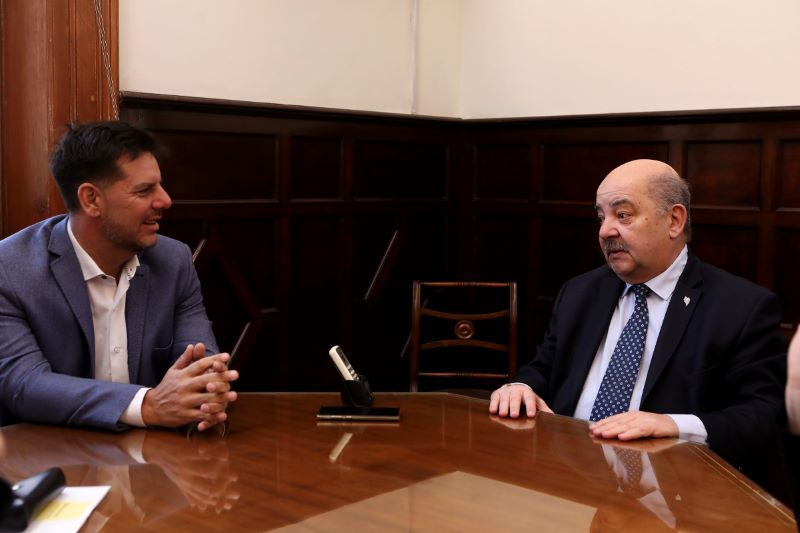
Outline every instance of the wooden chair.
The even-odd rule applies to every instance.
[[[476,383],[484,383],[492,388],[506,382],[516,372],[517,352],[517,282],[426,282],[414,280],[413,285],[410,374],[410,387],[413,392],[418,391],[420,378],[430,378],[430,381],[457,380],[460,387],[467,383],[470,388]],[[421,353],[426,353],[425,361],[421,361]]]

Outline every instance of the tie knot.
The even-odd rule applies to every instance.
[[[646,298],[651,292],[650,288],[645,284],[638,284],[631,287],[638,300],[639,297]]]

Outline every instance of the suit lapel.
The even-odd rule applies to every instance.
[[[50,263],[50,267],[54,277],[78,322],[89,348],[92,375],[94,375],[95,359],[95,344],[92,315],[88,294],[82,271],[67,231],[67,216],[62,221],[58,222],[53,228],[48,245],[48,249],[53,256]]]
[[[643,391],[641,403],[646,401],[647,397],[674,353],[702,296],[702,279],[698,266],[698,261],[694,256],[690,255],[686,266],[677,284],[670,300],[654,351]]]
[[[126,307],[125,311],[128,341],[128,364],[130,383],[138,383],[143,341],[144,326],[148,300],[149,276],[149,267],[141,262],[130,282],[130,285],[126,294]]]
[[[594,360],[600,343],[607,331],[612,316],[625,285],[616,275],[611,275],[599,281],[597,294],[594,302],[587,311],[585,332],[577,342],[575,350],[576,355],[569,378],[569,392],[564,395],[571,403],[562,411],[570,414],[574,411],[589,371]]]
[[[578,348],[585,356],[581,362],[585,369],[581,385],[595,357],[600,342],[607,331],[612,315],[626,284],[614,276],[603,279],[599,287],[595,305],[591,306],[587,318],[587,333]]]

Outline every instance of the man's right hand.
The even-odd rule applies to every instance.
[[[520,414],[520,409],[523,404],[526,409],[527,416],[532,419],[538,411],[553,413],[544,400],[537,396],[528,385],[518,384],[507,384],[494,391],[491,396],[489,410],[490,414],[496,414],[501,417],[519,418]]]
[[[230,383],[238,379],[238,371],[226,369],[230,356],[226,353],[206,356],[203,344],[189,345],[168,371],[159,385],[146,393],[142,405],[142,417],[145,424],[151,426],[175,427],[199,421],[198,429],[202,431],[226,420],[225,408],[229,402],[235,401],[237,397],[236,393],[230,390]]]

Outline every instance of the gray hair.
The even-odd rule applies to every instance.
[[[691,195],[688,182],[680,177],[673,171],[669,173],[662,173],[654,177],[650,181],[650,191],[654,200],[663,214],[674,205],[679,204],[685,207],[687,215],[684,231],[687,243],[691,241],[692,232],[690,211],[691,201]]]

